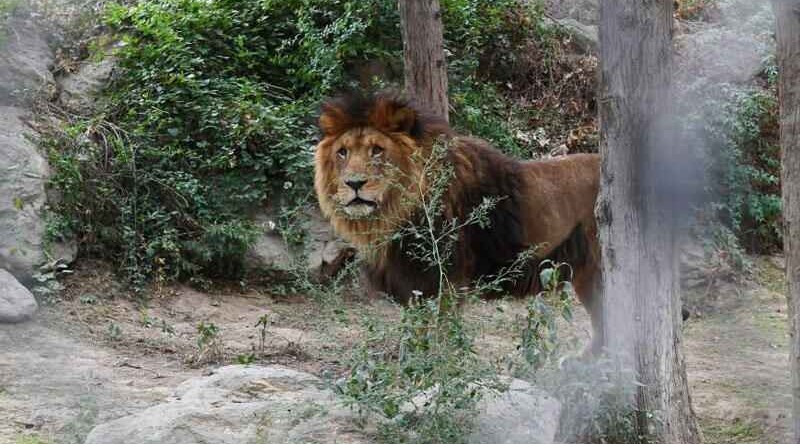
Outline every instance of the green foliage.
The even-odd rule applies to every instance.
[[[234,278],[242,273],[242,257],[258,234],[248,217],[260,204],[291,205],[309,195],[312,155],[316,130],[312,120],[319,99],[346,84],[346,69],[359,60],[384,58],[390,52],[381,45],[385,24],[373,12],[389,7],[381,1],[255,1],[149,0],[130,5],[110,5],[106,20],[123,43],[116,51],[119,71],[107,93],[109,106],[90,118],[78,119],[53,136],[48,146],[55,173],[51,185],[64,193],[52,231],[54,235],[79,237],[89,250],[117,260],[137,285],[159,274],[168,279],[201,275]]]
[[[534,153],[530,142],[518,136],[525,130],[525,123],[523,119],[526,114],[525,110],[514,105],[499,93],[496,86],[491,83],[480,82],[473,78],[469,78],[452,86],[450,94],[450,104],[456,111],[452,113],[451,120],[452,125],[460,131],[480,137],[492,142],[494,146],[508,154],[518,158],[525,159],[533,157]]]
[[[714,212],[723,224],[738,237],[743,246],[749,251],[766,252],[780,248],[781,243],[780,150],[777,138],[777,98],[773,89],[763,90],[733,91],[728,105],[720,108],[718,102],[714,119],[705,126],[711,149],[709,170]]]
[[[240,365],[249,365],[254,363],[258,360],[257,359],[256,355],[253,353],[249,353],[245,354],[241,354],[237,355],[236,359],[236,363]]]
[[[207,347],[212,343],[217,340],[219,333],[219,327],[212,323],[211,322],[207,323],[203,321],[197,327],[198,336],[197,341],[197,345],[199,349],[203,349]]]
[[[522,358],[522,365],[510,360],[510,366],[519,374],[529,373],[541,369],[557,354],[559,344],[557,334],[558,330],[556,320],[560,317],[569,322],[572,318],[572,299],[574,292],[571,283],[571,268],[566,264],[544,260],[540,265],[541,269],[539,277],[543,290],[540,294],[533,296],[528,299],[525,323],[521,333],[521,342],[517,348]]]

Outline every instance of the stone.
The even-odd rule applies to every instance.
[[[45,225],[42,215],[47,199],[45,185],[49,172],[48,165],[35,146],[29,139],[30,131],[23,121],[24,111],[20,108],[8,106],[0,106],[0,268],[6,269],[24,284],[29,284],[39,267],[46,260],[44,240]]]
[[[60,87],[60,94],[59,98],[62,104],[68,108],[77,111],[83,111],[92,109],[95,106],[98,95],[107,84],[111,78],[116,62],[113,56],[107,55],[98,61],[89,60],[82,63],[77,71],[64,77],[59,81]]]
[[[170,399],[166,402],[95,427],[86,439],[85,444],[271,444],[316,443],[358,444],[372,442],[373,424],[361,430],[356,412],[342,406],[325,382],[312,375],[280,366],[227,366],[216,370],[209,376],[190,379],[179,385]],[[475,430],[467,441],[471,444],[552,444],[559,424],[560,403],[542,391],[521,380],[513,380],[508,392],[495,396],[487,396],[479,403]]]
[[[324,218],[320,212],[315,210],[309,215],[310,221],[310,226],[308,233],[307,251],[308,251],[307,267],[312,276],[322,279],[333,276],[345,266],[348,261],[356,255],[356,248],[336,236],[330,223]]]
[[[38,306],[34,296],[6,270],[0,268],[0,323],[17,323],[26,321],[31,319],[37,310]]]
[[[370,442],[355,424],[352,411],[339,405],[323,381],[311,375],[280,366],[257,367],[253,366],[229,366],[218,369],[210,376],[190,379],[179,386],[170,400],[132,415],[95,427],[86,439],[85,444],[269,444],[315,443],[360,444]]]
[[[548,14],[552,17],[559,19],[570,18],[575,20],[580,23],[590,25],[597,25],[599,21],[599,0],[546,0],[545,4]]]
[[[508,391],[494,396],[487,395],[478,405],[478,415],[476,419],[474,431],[468,439],[468,444],[553,444],[555,440],[559,427],[561,413],[561,403],[552,396],[524,381],[516,379],[511,382]]]
[[[318,210],[311,210],[305,213],[306,222],[303,227],[306,233],[305,246],[304,251],[293,251],[275,228],[275,218],[272,211],[266,210],[254,217],[254,222],[263,229],[263,234],[258,238],[246,257],[246,267],[251,271],[287,271],[301,260],[306,259],[305,268],[314,279],[322,279],[333,276],[345,266],[348,260],[356,254],[355,248],[335,235],[329,222],[322,216]]]
[[[28,14],[21,12],[12,16],[0,31],[0,105],[18,105],[29,104],[39,91],[48,91],[54,84],[54,80],[50,70],[54,57],[53,52],[47,42],[47,34],[44,27],[36,20]]]
[[[549,26],[554,26],[568,33],[571,38],[575,48],[580,52],[587,54],[592,54],[597,52],[599,41],[599,33],[597,25],[590,25],[582,23],[577,20],[571,18],[555,19],[544,17],[544,23]]]
[[[246,268],[252,271],[276,271],[289,270],[293,262],[293,257],[286,242],[276,229],[275,219],[270,212],[266,211],[255,216],[254,223],[261,228],[262,233],[248,252],[245,259],[246,263]]]

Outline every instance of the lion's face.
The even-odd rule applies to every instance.
[[[378,217],[390,208],[389,203],[396,199],[395,190],[404,188],[404,173],[409,173],[407,164],[409,147],[401,146],[393,139],[372,128],[351,129],[340,136],[322,150],[320,154],[328,157],[327,163],[333,166],[332,177],[335,190],[330,197],[344,218],[357,219]]]
[[[391,232],[396,225],[409,217],[422,187],[420,183],[419,164],[429,136],[421,130],[420,118],[417,112],[403,102],[391,97],[379,96],[365,99],[339,99],[324,104],[320,124],[324,136],[317,147],[315,159],[315,187],[322,212],[330,219],[337,233],[357,244],[366,245]]]

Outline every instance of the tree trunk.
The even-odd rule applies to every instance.
[[[782,188],[783,192],[784,246],[786,262],[787,297],[791,326],[790,332],[791,340],[790,360],[792,376],[793,402],[794,442],[800,442],[800,0],[774,0],[773,4],[777,22],[777,37],[778,43],[777,54],[779,71],[780,121],[780,136],[782,152]]]
[[[399,6],[404,48],[404,65],[406,93],[426,110],[447,120],[448,116],[448,101],[447,94],[448,90],[447,67],[444,51],[443,38],[443,29],[439,0],[399,0]]]
[[[682,203],[672,188],[680,174],[678,166],[673,163],[678,154],[670,143],[677,131],[672,131],[671,101],[673,0],[601,0],[600,26],[601,94],[599,102],[602,165],[601,192],[596,209],[602,249],[603,310],[603,337],[607,350],[636,372],[641,383],[632,402],[637,412],[637,432],[655,442],[691,444],[699,442],[700,437],[689,394],[682,347],[680,289],[678,271],[678,227],[681,217]]]

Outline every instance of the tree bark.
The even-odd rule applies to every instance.
[[[786,260],[787,300],[789,309],[791,346],[790,359],[792,377],[794,442],[800,442],[800,0],[772,0],[777,22],[777,53],[779,72],[780,132],[782,154],[782,179],[784,234],[784,248]]]
[[[599,111],[600,116],[602,168],[601,191],[596,210],[599,226],[602,255],[603,310],[603,338],[607,350],[636,372],[641,383],[632,402],[637,412],[637,432],[655,442],[691,444],[699,442],[700,436],[690,399],[682,349],[681,312],[677,239],[683,204],[672,188],[680,174],[679,168],[673,161],[678,155],[670,141],[677,132],[672,130],[671,101],[673,1],[669,0],[602,0],[600,16],[600,51],[601,69]]]
[[[448,119],[448,90],[447,67],[444,51],[443,36],[443,29],[439,0],[399,0],[399,6],[404,48],[404,65],[406,93],[426,110],[446,120]]]

